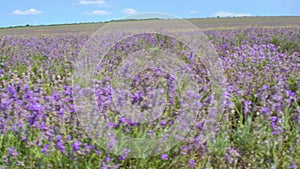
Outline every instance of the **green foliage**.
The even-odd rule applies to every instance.
[[[271,40],[270,42],[278,47],[280,47],[280,50],[283,52],[287,52],[291,54],[292,53],[295,51],[298,51],[299,53],[300,45],[299,40],[300,40],[299,38],[293,41],[281,35],[275,35],[277,36],[272,36]]]

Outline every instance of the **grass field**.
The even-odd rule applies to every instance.
[[[285,16],[277,17],[273,16],[271,17],[241,17],[219,18],[202,18],[186,19],[190,22],[202,29],[210,30],[223,29],[229,29],[243,27],[250,27],[254,26],[259,27],[298,27],[300,23],[300,16]],[[88,23],[86,24],[50,25],[41,26],[12,28],[0,29],[0,35],[11,35],[28,34],[32,34],[33,29],[37,34],[66,33],[88,33],[97,31],[97,30],[107,23]]]
[[[170,37],[153,34],[141,34],[124,39],[111,48],[101,64],[96,67],[98,71],[91,82],[95,86],[89,87],[74,84],[87,83],[87,79],[72,76],[87,71],[84,67],[78,71],[78,60],[87,59],[82,50],[95,32],[106,24],[102,23],[25,27],[0,29],[0,169],[35,168],[105,169],[122,168],[132,169],[227,168],[244,169],[253,168],[299,168],[300,162],[300,16],[293,17],[250,17],[187,19],[202,31],[214,47],[218,56],[215,61],[220,62],[223,75],[221,96],[215,95],[212,77],[218,77],[208,70],[208,65],[201,63],[201,57],[194,50]],[[188,80],[177,83],[173,72],[164,72],[157,65],[128,76],[124,72],[130,73],[136,65],[132,64],[130,56],[144,56],[148,48],[153,55],[158,51],[170,52],[185,66],[190,75]],[[181,115],[186,107],[193,107],[186,113],[194,114],[193,123],[189,121],[179,125],[179,128],[188,126],[191,132],[177,130],[182,139],[173,138],[169,141],[155,143],[173,145],[167,150],[154,155],[141,158],[130,158],[147,151],[153,146],[140,141],[137,145],[138,148],[130,147],[130,138],[141,138],[145,140],[152,140],[158,138],[170,138],[166,134],[176,123],[176,119],[185,120]],[[126,107],[111,106],[114,102],[125,103],[139,108],[141,113],[145,114],[154,107],[151,101],[165,100],[166,104],[160,117],[148,123],[142,123],[122,114]],[[85,101],[79,97],[88,95],[91,90],[95,97],[95,104],[99,111],[96,116],[82,110],[78,101]],[[130,22],[138,22],[143,25],[153,25],[153,20],[120,22],[120,29],[119,33],[101,37],[101,41],[98,45],[109,46],[109,42],[114,38],[123,36],[122,27]],[[211,118],[223,114],[214,125],[210,137],[206,139],[207,133],[205,129],[209,126]],[[224,99],[224,109],[216,111],[210,108],[219,97]],[[128,92],[114,90],[122,80],[128,84]],[[195,92],[186,95],[182,94],[189,86],[192,81],[196,82]],[[104,142],[100,143],[89,134],[103,130],[104,134],[99,136]],[[197,38],[202,36],[202,32],[187,32],[183,35],[187,37]],[[118,146],[125,149],[118,150],[119,154],[112,153],[111,149]],[[117,71],[124,73],[114,81],[113,77]],[[105,120],[105,124],[97,126],[91,123]],[[119,97],[113,98],[114,92],[120,92]],[[174,66],[171,59],[167,65]],[[88,121],[78,120],[82,117]],[[192,99],[193,103],[186,101]],[[155,100],[153,96],[160,98]],[[172,144],[176,139],[176,145]],[[129,100],[124,99],[127,95]]]

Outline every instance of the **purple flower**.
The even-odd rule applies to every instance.
[[[50,146],[49,144],[44,144],[43,148],[42,149],[42,153],[45,154],[47,153]]]
[[[296,163],[292,163],[289,167],[290,169],[294,169],[298,167],[297,166]]]
[[[6,109],[6,104],[1,102],[0,106],[0,110],[3,111]]]
[[[18,156],[18,153],[14,146],[11,147],[7,149],[7,154],[12,157],[15,158]]]
[[[189,149],[185,146],[183,145],[180,147],[181,151],[180,150],[181,155],[185,156],[187,154],[188,150]]]
[[[1,117],[0,118],[0,133],[5,130],[6,126],[6,122],[5,118]]]
[[[119,123],[127,123],[129,121],[127,119],[123,117],[119,117]]]
[[[140,91],[138,91],[138,92],[134,94],[132,98],[131,103],[131,104],[135,105],[133,104],[140,103],[142,101],[143,93]]]
[[[59,115],[60,117],[64,116],[65,111],[62,107],[59,111]]]
[[[15,97],[16,93],[16,91],[14,87],[10,86],[9,87],[8,85],[7,90],[12,97]]]
[[[276,102],[278,103],[273,103],[272,108],[277,111],[280,112],[282,112],[282,106],[281,102]]]
[[[162,154],[161,157],[161,159],[166,160],[168,160],[168,155],[166,154]]]
[[[55,101],[58,101],[60,98],[60,94],[56,92],[55,91],[52,95]]]
[[[72,93],[72,88],[69,86],[65,85],[64,88],[65,92],[63,93],[66,95],[71,95]]]
[[[251,110],[252,102],[250,101],[245,101],[244,104],[244,111],[245,113],[249,113]]]
[[[23,135],[21,137],[21,141],[26,142],[27,141],[27,137]]]
[[[73,151],[74,152],[76,152],[80,149],[81,143],[82,145],[81,141],[75,140],[72,145]]]
[[[196,127],[198,130],[202,130],[204,126],[205,121],[203,120],[202,122],[198,122],[196,123]]]
[[[272,96],[275,101],[281,101],[282,100],[282,96],[278,94],[276,94]]]
[[[290,169],[294,169],[298,167],[297,166],[296,163],[292,163],[289,167]]]
[[[195,166],[195,160],[190,160],[189,163],[189,164],[193,169]]]
[[[118,125],[114,123],[109,121],[108,119],[107,122],[107,123],[109,127],[114,128],[118,127]]]
[[[261,88],[262,91],[264,91],[268,90],[268,86],[267,85],[263,85]]]
[[[66,138],[67,141],[70,141],[72,139],[71,135],[67,135]]]
[[[97,155],[101,155],[102,153],[102,151],[100,150],[95,150],[95,152]]]
[[[139,83],[140,79],[140,75],[137,75],[135,78],[135,83]]]
[[[43,105],[40,104],[36,102],[32,103],[26,105],[28,106],[26,106],[28,110],[39,112],[43,111],[44,109]]]
[[[122,154],[118,159],[121,160],[125,160],[127,156],[130,152],[130,149],[124,149],[124,150]]]
[[[64,152],[65,146],[63,145],[63,141],[61,140],[57,142],[57,147],[56,145],[57,149],[61,152]]]
[[[108,156],[107,155],[104,159],[104,163],[109,163],[107,162],[111,161],[111,158]]]
[[[84,149],[86,152],[90,152],[93,148],[93,146],[89,145],[86,143],[84,143],[84,147],[85,145]]]
[[[271,116],[270,119],[270,124],[272,128],[272,134],[275,135],[280,135],[283,131],[282,127],[277,125],[277,123],[282,123],[282,122],[281,118],[279,118],[275,116]]]
[[[194,51],[191,50],[190,53],[187,58],[188,61],[192,61],[194,56]]]
[[[161,126],[163,127],[168,123],[164,120],[162,120],[160,123]]]
[[[240,155],[234,148],[230,147],[229,146],[227,150],[232,154],[235,156],[240,157]]]
[[[109,167],[105,166],[101,167],[97,168],[99,169],[109,169]],[[105,165],[104,163],[103,165]]]
[[[274,51],[275,49],[275,45],[274,44],[270,44],[269,43],[268,48]]]
[[[270,114],[270,108],[268,107],[263,107],[259,110],[264,114],[266,115]]]
[[[288,96],[292,99],[294,99],[296,95],[295,94],[293,91],[289,90],[287,92]]]
[[[231,154],[226,153],[225,156],[226,159],[228,164],[231,164],[233,160],[232,159],[230,155]]]
[[[50,129],[45,132],[45,133],[47,137],[52,138],[54,136],[53,132],[55,132],[51,129]]]
[[[62,136],[58,135],[56,138],[57,144],[56,142],[56,147],[60,152],[64,152],[65,148],[65,147],[63,143]]]
[[[57,142],[58,141],[62,139],[62,137],[63,136],[59,135],[57,136],[56,137]]]

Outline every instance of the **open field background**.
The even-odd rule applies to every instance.
[[[242,17],[220,18],[208,18],[186,19],[190,22],[202,29],[207,30],[211,29],[212,30],[233,29],[239,27],[253,27],[251,26],[260,27],[296,27],[300,25],[300,17],[298,16],[289,17],[285,16],[278,17],[272,16],[274,17]],[[97,31],[97,30],[107,23],[90,23],[88,24],[63,25],[43,26],[25,27],[4,29],[0,29],[0,35],[10,35],[29,34],[34,33],[38,34],[65,33],[88,33]],[[150,22],[148,21],[137,21],[140,22]]]

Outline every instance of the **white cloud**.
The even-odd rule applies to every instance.
[[[80,0],[79,3],[79,4],[84,5],[106,5],[107,4],[105,0]]]
[[[197,14],[198,12],[194,10],[189,11],[190,14]]]
[[[134,9],[130,8],[126,8],[128,9],[124,9],[120,11],[123,12],[123,13],[131,15],[139,13]]]
[[[112,13],[107,11],[101,10],[93,10],[95,11],[88,12],[84,12],[84,14],[91,15],[109,15]]]
[[[23,10],[16,10],[12,13],[15,15],[36,15],[41,14],[44,12],[34,9],[30,8],[32,9],[25,10],[21,11]]]
[[[238,17],[247,16],[251,16],[251,14],[249,13],[237,13],[225,11],[219,11],[213,14],[215,15],[213,16],[218,17],[216,16],[223,17]]]

